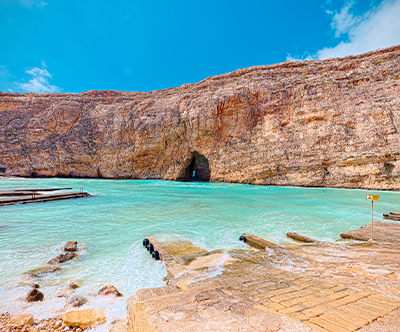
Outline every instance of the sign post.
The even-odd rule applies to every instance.
[[[371,240],[373,240],[373,205],[374,201],[379,201],[380,199],[380,195],[366,195],[366,199],[367,201],[371,201],[372,205],[372,214],[371,231]]]

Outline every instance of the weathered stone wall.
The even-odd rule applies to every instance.
[[[156,179],[175,180],[184,177],[195,153],[203,155],[208,159],[212,181],[238,182],[255,184],[399,189],[400,157],[400,129],[400,45],[362,55],[321,61],[290,62],[269,66],[252,67],[227,74],[209,78],[199,83],[148,93],[130,92],[91,91],[78,94],[24,94],[0,93],[0,166],[7,166],[7,174],[23,176],[57,176]]]

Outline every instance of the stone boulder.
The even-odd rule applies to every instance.
[[[88,309],[84,310],[77,310],[69,311],[64,314],[63,319],[64,324],[73,327],[79,327],[82,329],[84,329],[105,323],[106,321],[105,311],[98,309]]]
[[[36,283],[30,283],[29,286],[33,288],[38,288],[36,289],[40,288],[40,285]]]
[[[65,262],[73,259],[79,257],[79,255],[73,252],[65,254],[60,254],[60,255],[54,258],[53,258],[46,263],[52,265],[63,263]]]
[[[15,325],[20,327],[29,325],[33,325],[34,321],[34,319],[32,315],[30,314],[20,314],[16,315],[12,315],[8,323],[10,325]]]
[[[44,299],[44,294],[37,289],[35,288],[28,293],[26,299],[24,299],[28,302],[32,302],[41,301]]]
[[[85,304],[88,300],[84,296],[78,295],[70,295],[67,300],[66,307],[79,307]]]
[[[73,252],[77,251],[77,241],[70,241],[66,242],[63,248],[63,250],[69,252]]]
[[[98,291],[99,296],[100,295],[111,295],[116,297],[120,297],[124,295],[118,291],[113,285],[107,285],[103,287]]]

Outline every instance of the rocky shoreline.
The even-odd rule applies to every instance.
[[[329,331],[400,331],[397,321],[400,316],[400,242],[396,239],[400,233],[400,226],[394,224],[376,223],[375,232],[379,241],[371,242],[355,241],[348,239],[337,242],[312,242],[303,244],[296,242],[286,246],[270,246],[262,250],[217,250],[209,252],[186,241],[167,244],[163,246],[175,259],[165,262],[168,273],[167,286],[140,290],[128,300],[128,325],[126,320],[107,322],[110,331],[118,332],[137,331],[202,331],[209,329],[225,331],[228,325],[231,331],[265,331],[266,326],[272,331],[290,332]],[[47,319],[36,320],[28,313],[23,317],[13,317],[9,311],[0,315],[0,331],[46,332],[55,331],[81,331],[106,321],[106,310],[67,308],[65,315]],[[99,290],[99,294],[118,297],[120,293],[111,284]],[[368,232],[367,228],[352,233]],[[17,320],[26,322],[16,324]]]

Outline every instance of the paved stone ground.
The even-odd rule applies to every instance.
[[[232,276],[233,280],[226,280],[236,285],[229,288],[258,303],[253,306],[277,314],[289,315],[294,319],[301,322],[317,331],[325,331],[340,332],[355,331],[377,319],[385,316],[400,307],[400,301],[362,291],[358,291],[328,282],[322,282],[314,279],[295,276],[289,273],[280,271],[271,271],[267,276],[263,275],[258,278],[243,279]]]
[[[284,332],[319,331],[339,332],[344,331],[395,331],[400,315],[400,242],[366,243],[338,243],[296,246],[291,248],[276,248],[263,251],[233,251],[228,253],[233,259],[220,275],[209,278],[212,269],[205,268],[206,264],[196,265],[196,257],[189,256],[179,260],[181,265],[169,266],[169,271],[175,271],[170,277],[170,285],[166,287],[141,290],[128,301],[128,314],[131,326],[136,326],[136,331],[186,331],[280,331]],[[197,259],[213,261],[221,255],[221,251],[214,253],[201,254]],[[201,269],[189,270],[189,266],[201,266]]]

